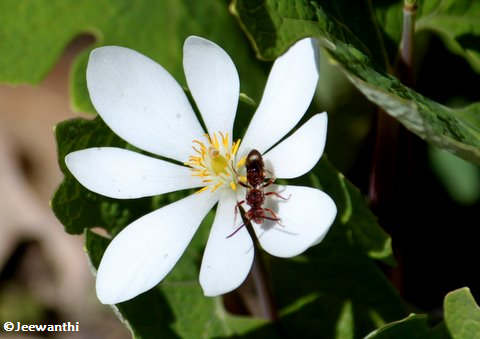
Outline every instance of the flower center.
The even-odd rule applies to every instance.
[[[191,168],[192,172],[192,176],[199,176],[205,184],[205,187],[196,192],[202,192],[210,189],[211,193],[224,186],[229,187],[233,190],[237,189],[238,180],[244,181],[243,176],[240,176],[239,171],[245,164],[245,156],[235,164],[235,157],[240,144],[240,139],[230,145],[228,133],[224,134],[219,132],[212,135],[205,134],[206,143],[198,140],[193,140],[194,145],[192,147],[195,152],[185,164]]]

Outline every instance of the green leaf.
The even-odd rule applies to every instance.
[[[367,339],[402,339],[406,338],[411,339],[447,339],[451,338],[448,333],[443,324],[431,329],[428,323],[428,317],[425,315],[421,315],[411,314],[406,318],[386,325],[379,329],[374,331],[364,338]]]
[[[327,44],[337,36],[363,52],[369,54],[378,64],[382,65],[386,62],[379,31],[372,21],[369,1],[363,0],[353,2],[344,0],[332,2],[323,1],[321,6],[312,1],[287,1],[267,0],[253,1],[233,0],[230,7],[231,12],[240,19],[241,24],[250,40],[254,44],[258,58],[270,60],[275,58],[286,50],[294,41],[299,39],[299,32],[302,37],[314,35],[323,35]],[[376,46],[369,50],[367,46]]]
[[[480,20],[478,20],[480,13],[480,3],[477,1],[465,0],[424,0],[419,2],[415,30],[417,34],[427,32],[436,35],[441,38],[445,45],[451,52],[460,56],[466,59],[474,70],[480,73]],[[388,3],[384,2],[380,4],[375,4],[375,12],[387,38],[392,42],[392,45],[398,44],[401,38],[402,20],[402,11],[403,1],[395,1]]]
[[[444,300],[445,318],[446,325],[451,334],[453,339],[471,339],[478,338],[480,331],[480,308],[476,303],[468,288],[462,288],[449,293]]]
[[[287,337],[296,337],[300,332],[303,338],[360,338],[374,329],[387,323],[406,316],[405,308],[397,293],[374,262],[362,253],[358,246],[351,243],[347,228],[337,219],[327,236],[320,244],[310,249],[303,255],[289,260],[272,258],[270,267],[272,274],[275,295],[281,308],[281,323]]]
[[[436,146],[454,153],[467,160],[480,163],[480,103],[459,109],[452,109],[427,98],[402,84],[398,79],[386,73],[373,55],[365,51],[365,46],[352,37],[353,33],[345,24],[357,18],[345,17],[345,21],[340,23],[328,10],[324,2],[256,0],[234,0],[231,7],[259,55],[267,59],[273,59],[282,53],[297,40],[306,36],[315,36],[326,49],[332,63],[337,65],[354,85],[369,99],[397,119],[411,131]],[[369,44],[370,52],[379,46]]]
[[[480,309],[471,294],[469,288],[462,288],[447,294],[444,300],[444,317],[445,321],[432,328],[429,326],[427,315],[417,315],[413,314],[405,319],[388,324],[369,334],[365,339],[401,339],[406,338],[417,339],[469,339],[478,338],[480,331]]]
[[[345,231],[352,243],[360,247],[365,254],[374,259],[379,259],[390,265],[394,265],[395,261],[392,250],[390,237],[379,225],[376,217],[368,207],[365,199],[359,190],[329,163],[325,156],[324,156],[309,175],[310,182],[309,185],[322,189],[330,195],[336,203],[338,211],[337,221],[344,227]]]
[[[480,199],[480,169],[475,165],[465,161],[447,152],[431,147],[429,151],[430,159],[433,170],[452,198],[459,203],[467,205],[473,205]]]
[[[129,0],[85,0],[75,1],[53,0],[5,0],[0,2],[0,55],[0,82],[14,83],[39,83],[57,61],[65,48],[79,34],[92,34],[96,40],[95,47],[106,45],[119,45],[132,48],[154,59],[172,74],[181,84],[185,84],[182,63],[182,48],[185,38],[192,34],[208,38],[222,46],[232,58],[239,72],[242,90],[260,96],[265,80],[265,66],[256,60],[245,41],[243,35],[228,12],[226,1],[220,0],[189,1],[163,0],[140,0],[133,2]],[[90,102],[86,87],[85,72],[89,51],[85,51],[75,59],[71,80],[71,92],[75,109],[86,112],[94,112]]]

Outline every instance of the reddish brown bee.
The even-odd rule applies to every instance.
[[[280,219],[272,209],[262,207],[266,197],[264,196],[273,195],[285,200],[289,200],[274,192],[264,192],[264,188],[274,183],[275,178],[271,177],[269,178],[264,174],[269,171],[265,169],[263,159],[259,151],[253,149],[248,153],[245,164],[247,173],[247,183],[239,182],[240,185],[246,187],[247,191],[245,200],[238,202],[235,208],[235,214],[237,214],[239,206],[246,202],[250,207],[249,211],[244,216],[249,220],[261,225],[266,220],[276,221],[280,225]],[[229,238],[239,231],[244,225],[244,223],[231,234],[226,238]]]

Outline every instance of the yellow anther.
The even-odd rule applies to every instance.
[[[231,183],[230,181],[230,186],[232,190],[236,191],[237,187],[235,183],[232,181]]]
[[[212,141],[209,135],[210,134],[205,133],[204,136],[207,140],[210,145],[212,145]]]
[[[192,149],[197,153],[202,154],[202,152],[194,146],[192,146]]]
[[[234,144],[232,148],[231,154],[232,153],[234,155],[235,155],[239,147],[241,139],[238,139]]]
[[[208,186],[206,186],[196,191],[195,194],[200,193],[207,190],[208,188]]]
[[[221,132],[218,133],[221,135],[223,145],[226,150],[228,147],[228,131],[225,135]]]
[[[220,182],[218,183],[212,187],[211,191],[212,193],[216,191],[219,187],[223,185],[223,182]]]
[[[237,162],[236,167],[238,169],[244,166],[246,162],[246,157],[247,156],[243,157]]]
[[[215,132],[213,139],[213,145],[218,151],[219,147],[219,142],[216,134]]]
[[[189,159],[189,161],[194,162],[198,162],[202,159],[200,157],[194,156],[190,156]]]
[[[207,177],[208,175],[208,171],[206,170],[201,170],[200,173],[197,174],[197,173],[192,174],[192,176],[203,177]]]
[[[239,175],[238,180],[243,183],[247,183],[247,178],[244,176],[240,176]]]
[[[194,143],[198,144],[202,149],[205,149],[206,148],[205,144],[201,141],[194,139],[193,142]]]

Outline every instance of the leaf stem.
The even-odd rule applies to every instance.
[[[264,262],[263,262],[258,239],[251,223],[245,216],[245,211],[242,206],[239,206],[240,214],[247,230],[252,238],[254,249],[254,259],[252,268],[250,274],[251,281],[255,288],[259,303],[260,313],[265,319],[272,321],[278,321],[278,315],[274,300],[272,291],[269,282]]]

